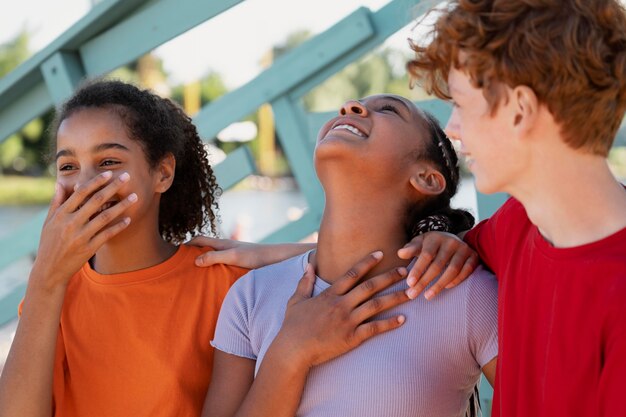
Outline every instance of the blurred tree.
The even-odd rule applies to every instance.
[[[52,113],[48,112],[41,117],[36,118],[28,123],[20,130],[7,138],[0,138],[0,174],[17,174],[40,175],[45,172],[47,165],[47,154],[48,149],[45,132],[46,127],[51,118]],[[0,77],[3,77],[17,67],[31,55],[29,47],[30,34],[25,30],[21,30],[12,40],[0,45]]]

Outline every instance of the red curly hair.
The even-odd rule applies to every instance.
[[[502,85],[512,87],[523,85],[532,88],[541,103],[545,104],[561,128],[563,139],[569,146],[603,156],[608,154],[626,109],[626,12],[618,0],[452,0],[438,19],[431,32],[432,41],[427,45],[410,42],[417,56],[406,65],[410,75],[430,93],[444,99],[450,99],[446,78],[451,68],[461,69],[468,74],[473,85],[481,89],[494,115],[501,100],[506,99]],[[463,56],[463,62],[458,58],[461,51]]]

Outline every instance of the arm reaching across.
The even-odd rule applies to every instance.
[[[403,290],[372,299],[375,294],[406,277],[405,268],[397,268],[362,282],[361,278],[379,262],[382,257],[380,253],[373,253],[359,262],[331,286],[315,297],[311,297],[315,279],[313,268],[308,266],[293,295],[288,302],[284,320],[280,330],[263,359],[255,379],[254,374],[255,360],[217,351],[215,356],[213,378],[208,392],[203,415],[212,417],[251,416],[293,417],[300,402],[306,379],[310,369],[355,348],[372,337],[400,326],[404,323],[404,316],[394,316],[386,319],[367,321],[373,316],[409,300]]]
[[[315,244],[296,243],[274,244],[260,244],[227,239],[223,239],[200,236],[191,240],[189,244],[202,247],[209,246],[216,250],[207,252],[200,256],[196,260],[196,265],[204,267],[220,263],[228,264],[250,269],[254,269],[285,260],[315,248]]]

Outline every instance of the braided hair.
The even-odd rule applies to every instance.
[[[161,197],[159,211],[159,231],[164,240],[177,244],[185,241],[187,237],[206,232],[205,228],[209,225],[211,234],[216,235],[216,230],[218,203],[217,199],[223,190],[217,184],[215,175],[208,161],[207,151],[190,118],[177,104],[152,92],[121,81],[96,79],[87,82],[76,91],[59,109],[51,126],[52,143],[56,145],[56,136],[60,123],[79,110],[87,108],[99,108],[111,111],[121,118],[130,138],[140,143],[150,168],[155,168],[163,158],[170,154],[174,156],[176,163],[173,184]]]
[[[428,112],[424,112],[428,136],[424,147],[415,157],[432,162],[446,179],[446,186],[443,192],[438,195],[427,199],[417,204],[410,204],[405,222],[405,229],[408,240],[420,234],[434,230],[448,232],[456,234],[469,229],[474,225],[475,219],[467,210],[450,208],[451,198],[456,194],[459,185],[460,177],[457,155],[450,140],[446,136],[437,119]]]

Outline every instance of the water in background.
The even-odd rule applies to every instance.
[[[284,183],[265,184],[263,179],[258,179],[258,188],[273,187],[272,191],[256,189],[226,191],[220,200],[220,228],[222,237],[231,237],[247,241],[258,241],[284,225],[301,217],[306,209],[306,200],[300,192],[294,189],[292,184]],[[0,206],[0,239],[6,236],[37,213],[47,207],[35,206]],[[19,285],[26,282],[32,263],[32,257],[26,257],[18,260],[0,272],[0,299]],[[453,207],[462,207],[470,210],[475,216],[476,208],[475,190],[472,180],[462,180],[459,190],[452,203]],[[0,327],[0,372],[3,365],[15,332],[17,320]]]

